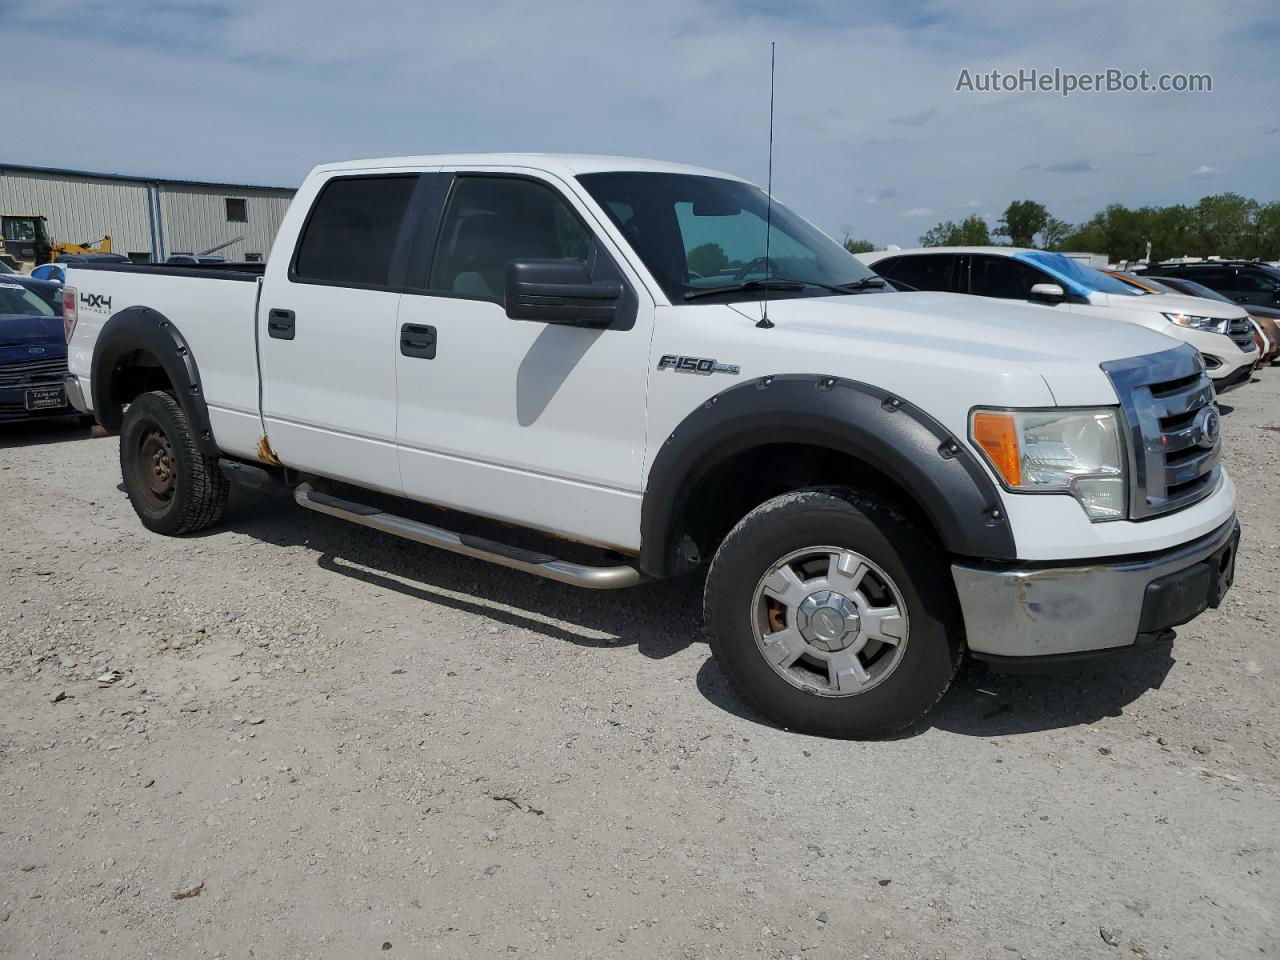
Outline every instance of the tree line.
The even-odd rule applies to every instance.
[[[1184,256],[1274,260],[1280,258],[1280,201],[1264,204],[1231,192],[1203,197],[1196,205],[1148,206],[1132,209],[1120,204],[1110,205],[1087,221],[1073,225],[1053,217],[1043,204],[1027,199],[1010,203],[993,230],[981,216],[973,214],[958,222],[948,220],[936,224],[920,237],[921,246],[983,246],[1000,244],[1060,251],[1103,253],[1113,262],[1146,258],[1149,244],[1152,261]],[[876,249],[869,242],[847,238],[844,245],[854,253]]]

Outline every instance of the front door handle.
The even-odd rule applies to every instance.
[[[406,323],[402,325],[400,332],[400,352],[407,357],[434,359],[436,355],[437,333],[435,326],[422,325]]]
[[[268,333],[270,337],[278,339],[291,340],[295,339],[295,313],[291,310],[274,308],[268,311]]]

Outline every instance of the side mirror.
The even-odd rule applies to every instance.
[[[586,266],[578,261],[567,260],[527,259],[508,261],[505,277],[506,314],[511,319],[596,328],[608,327],[613,323],[623,290],[620,283],[593,281]]]
[[[1063,302],[1066,298],[1065,290],[1057,283],[1037,283],[1030,288],[1030,299],[1035,302],[1049,304],[1055,304]]]

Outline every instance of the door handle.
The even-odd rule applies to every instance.
[[[400,352],[407,357],[434,359],[436,355],[437,333],[435,326],[422,325],[406,323],[402,325],[400,332]]]
[[[285,309],[271,308],[268,315],[268,333],[270,337],[278,339],[291,340],[295,339],[295,316],[294,311]]]

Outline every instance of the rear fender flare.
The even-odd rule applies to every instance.
[[[196,442],[202,453],[213,457],[220,452],[214,439],[197,364],[191,350],[178,328],[167,317],[148,307],[134,306],[113,315],[104,325],[95,343],[91,367],[93,408],[100,423],[110,431],[119,431],[123,420],[122,402],[112,395],[113,374],[122,360],[135,351],[143,351],[154,357],[172,384],[176,398],[194,429]]]

